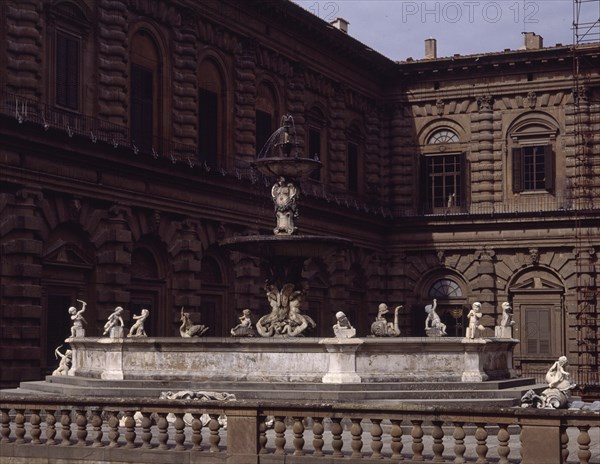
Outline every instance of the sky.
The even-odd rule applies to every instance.
[[[385,56],[396,61],[404,61],[409,57],[420,59],[424,57],[424,39],[436,38],[438,57],[496,52],[500,52],[506,49],[517,50],[523,45],[523,32],[533,32],[542,36],[544,48],[560,43],[564,45],[573,43],[573,0],[567,0],[468,0],[448,1],[376,0],[292,0],[327,22],[339,17],[349,21],[349,35]],[[598,19],[598,2],[592,2],[579,13],[579,23],[587,18]]]

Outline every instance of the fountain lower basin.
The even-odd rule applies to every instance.
[[[507,379],[513,377],[512,351],[517,341],[510,339],[477,339],[473,341],[454,337],[426,338],[361,338],[351,339],[321,338],[289,338],[285,340],[268,338],[207,338],[72,338],[67,340],[73,351],[73,363],[69,375],[86,378],[96,378],[110,380],[166,380],[257,382],[287,382],[356,383],[424,381],[457,382],[481,382],[487,380]]]

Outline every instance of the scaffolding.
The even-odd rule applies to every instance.
[[[600,0],[573,0],[573,86],[573,140],[575,167],[575,179],[572,186],[574,196],[582,207],[576,208],[575,245],[577,268],[577,305],[575,326],[577,341],[577,380],[582,394],[596,394],[600,391],[599,358],[599,337],[597,269],[593,254],[598,250],[593,250],[594,236],[591,209],[585,206],[593,204],[594,191],[598,189],[594,182],[599,170],[595,160],[597,154],[593,145],[592,122],[589,99],[588,72],[596,66],[583,51],[592,44],[600,42]]]

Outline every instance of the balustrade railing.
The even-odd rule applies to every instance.
[[[0,400],[0,456],[12,458],[12,463],[27,462],[31,458],[44,458],[49,462],[66,457],[82,462],[187,462],[194,456],[202,462],[259,463],[309,462],[314,463],[331,463],[332,459],[350,458],[364,462],[378,461],[397,462],[512,463],[575,463],[588,464],[600,462],[600,412],[509,408],[430,406],[418,405],[320,404],[238,401],[222,402],[176,401],[141,399],[66,398],[59,400],[6,397]]]

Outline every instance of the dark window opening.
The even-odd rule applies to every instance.
[[[547,355],[551,354],[550,325],[550,310],[546,308],[527,308],[525,316],[526,324],[526,346],[527,354],[534,355]]]
[[[144,153],[150,153],[153,146],[153,72],[138,65],[132,65],[131,72],[131,137],[136,146]]]
[[[57,32],[56,41],[56,104],[60,106],[74,110],[79,110],[79,95],[80,79],[79,75],[80,67],[80,44],[78,39]]]
[[[267,142],[273,131],[272,126],[272,114],[257,110],[256,113],[256,157],[258,155]]]
[[[199,98],[199,149],[200,159],[205,161],[210,165],[215,165],[217,161],[218,151],[218,97],[217,93],[201,88]]]
[[[308,150],[307,157],[312,159],[321,160],[321,131],[314,128],[310,128],[308,136]],[[317,181],[321,179],[320,168],[311,174],[310,178]]]
[[[425,157],[425,167],[424,167],[426,178],[425,206],[429,210],[443,209],[463,206],[464,198],[462,186],[463,157],[460,153],[450,155],[438,155]]]
[[[538,191],[542,190],[551,191],[554,186],[554,162],[552,148],[549,144],[539,146],[526,146],[513,148],[513,157],[512,161],[513,169],[513,192],[532,191]]]

